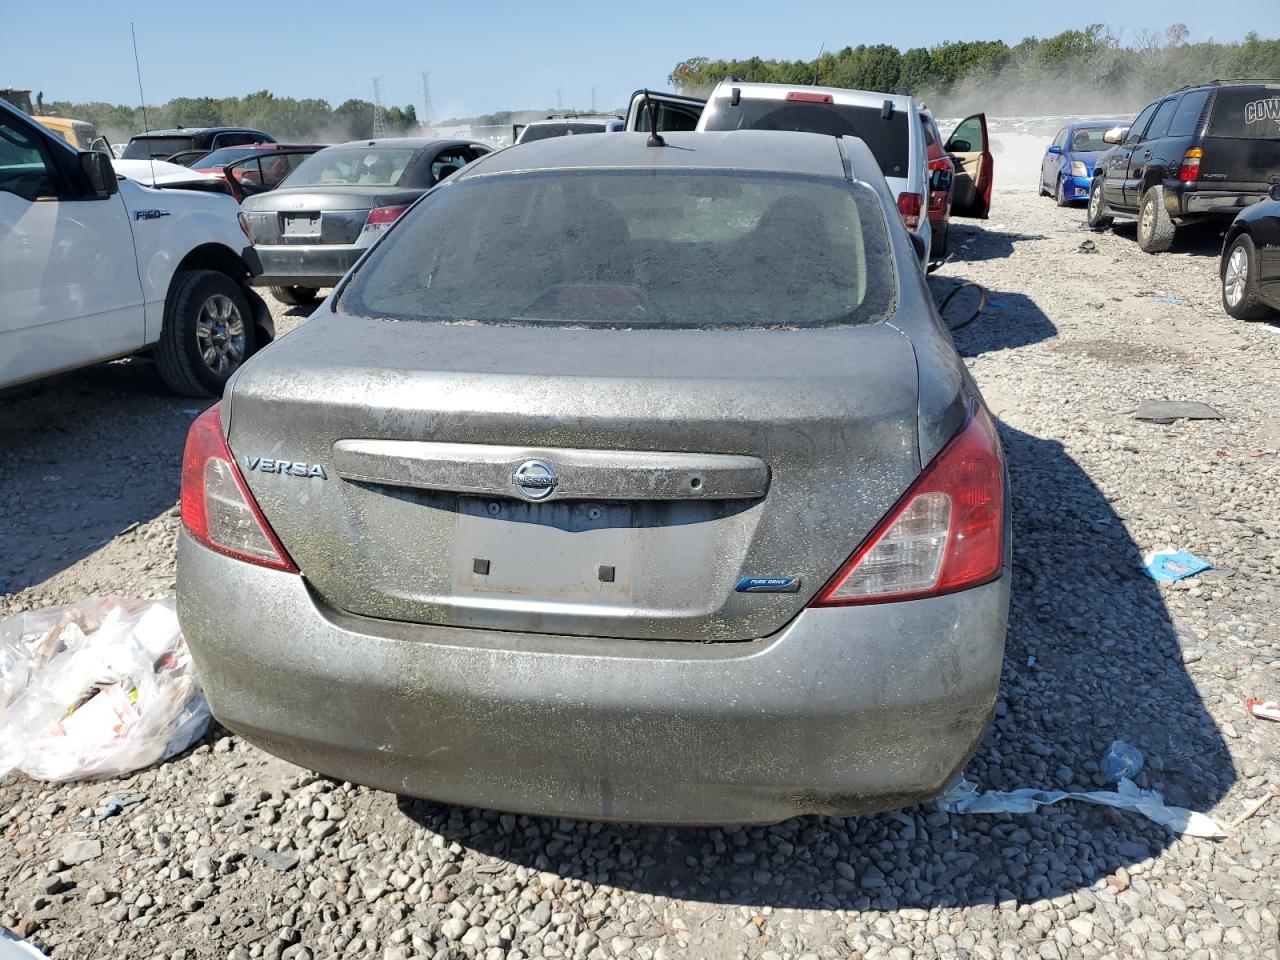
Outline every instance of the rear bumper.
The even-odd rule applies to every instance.
[[[255,246],[261,266],[260,272],[250,280],[255,286],[290,286],[333,287],[368,248],[349,245],[326,245],[322,246],[280,245],[280,246]]]
[[[924,601],[806,611],[775,636],[748,643],[710,644],[594,639],[413,625],[348,616],[318,603],[301,577],[241,563],[206,549],[182,534],[179,552],[178,612],[213,711],[220,721],[278,756],[330,775],[433,800],[543,815],[669,823],[768,823],[807,813],[850,815],[904,806],[937,795],[962,767],[986,731],[999,683],[1009,599],[1009,576],[977,589]]]
[[[1188,190],[1184,188],[1171,191],[1166,190],[1166,209],[1173,216],[1192,215],[1218,215],[1233,216],[1246,207],[1266,199],[1268,195],[1266,189],[1252,190]]]

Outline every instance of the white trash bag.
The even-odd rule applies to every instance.
[[[125,775],[182,752],[204,734],[211,718],[171,601],[127,601],[109,597],[91,599],[77,604],[17,615],[0,622],[0,778],[16,768],[37,780],[60,781]]]

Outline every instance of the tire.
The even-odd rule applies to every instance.
[[[1055,197],[1056,205],[1061,208],[1070,206],[1070,201],[1066,198],[1063,178],[1060,175],[1057,179],[1055,190]]]
[[[189,396],[220,396],[228,379],[253,352],[256,344],[256,332],[248,301],[239,283],[227,274],[212,270],[196,270],[176,274],[171,283],[162,330],[155,354],[160,373],[167,386],[176,393]]]
[[[1045,189],[1043,178],[1042,177],[1038,179],[1038,195],[1041,197],[1050,196],[1050,192]]]
[[[1139,247],[1145,252],[1153,254],[1169,250],[1174,242],[1176,227],[1165,209],[1163,199],[1163,187],[1154,185],[1144,193],[1140,204],[1137,237]]]
[[[1101,178],[1095,178],[1091,183],[1090,192],[1087,207],[1087,218],[1089,229],[1100,232],[1110,229],[1115,219],[1107,213],[1108,209],[1102,194],[1102,183]]]
[[[943,223],[940,227],[936,228],[932,234],[930,256],[931,262],[939,262],[945,257],[949,233],[949,223]]]
[[[1224,310],[1233,317],[1243,320],[1259,320],[1269,317],[1273,311],[1261,300],[1259,289],[1259,265],[1257,252],[1250,235],[1241,233],[1233,242],[1224,255],[1221,262],[1222,300]]]
[[[301,286],[272,286],[268,288],[272,295],[279,301],[285,304],[295,306],[304,306],[314,302],[318,295],[318,288]]]

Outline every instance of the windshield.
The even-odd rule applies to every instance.
[[[175,153],[192,149],[194,145],[193,139],[189,137],[176,137],[166,138],[158,137],[156,138],[135,138],[126,145],[122,155],[123,159],[163,159]]]
[[[429,194],[367,259],[342,293],[337,307],[344,313],[378,318],[684,328],[806,326],[872,323],[891,313],[897,286],[882,208],[871,188],[826,178],[716,171],[561,171],[473,178]]]
[[[556,123],[534,124],[527,126],[520,136],[521,143],[562,136],[589,133],[600,133],[605,132],[605,124],[601,122],[564,122]]]
[[[266,152],[259,148],[242,147],[222,148],[200,157],[194,165],[202,169],[221,167],[247,157],[262,154]]]
[[[1078,127],[1073,130],[1069,145],[1070,152],[1077,153],[1099,152],[1109,149],[1111,145],[1103,141],[1104,134],[1115,125],[1112,124],[1096,127]]]
[[[855,136],[865,141],[886,177],[907,177],[909,162],[909,128],[907,112],[896,109],[886,120],[882,115],[882,108],[771,99],[741,99],[738,106],[733,106],[728,98],[716,97],[709,101],[700,122],[700,129],[711,131],[745,129],[799,131],[839,136]]]
[[[390,187],[414,184],[403,183],[407,168],[419,150],[415,147],[344,147],[326,148],[305,159],[287,179],[288,186],[359,185]]]

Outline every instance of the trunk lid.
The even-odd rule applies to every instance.
[[[321,314],[245,365],[231,388],[229,443],[264,514],[314,590],[333,607],[373,617],[478,628],[620,638],[744,640],[774,632],[799,612],[919,474],[916,366],[911,342],[890,324],[799,331],[621,330],[381,321]]]
[[[424,191],[419,188],[356,187],[338,189],[280,188],[245,200],[243,205],[256,245],[348,245],[357,242],[371,210],[378,207],[412,204]]]

